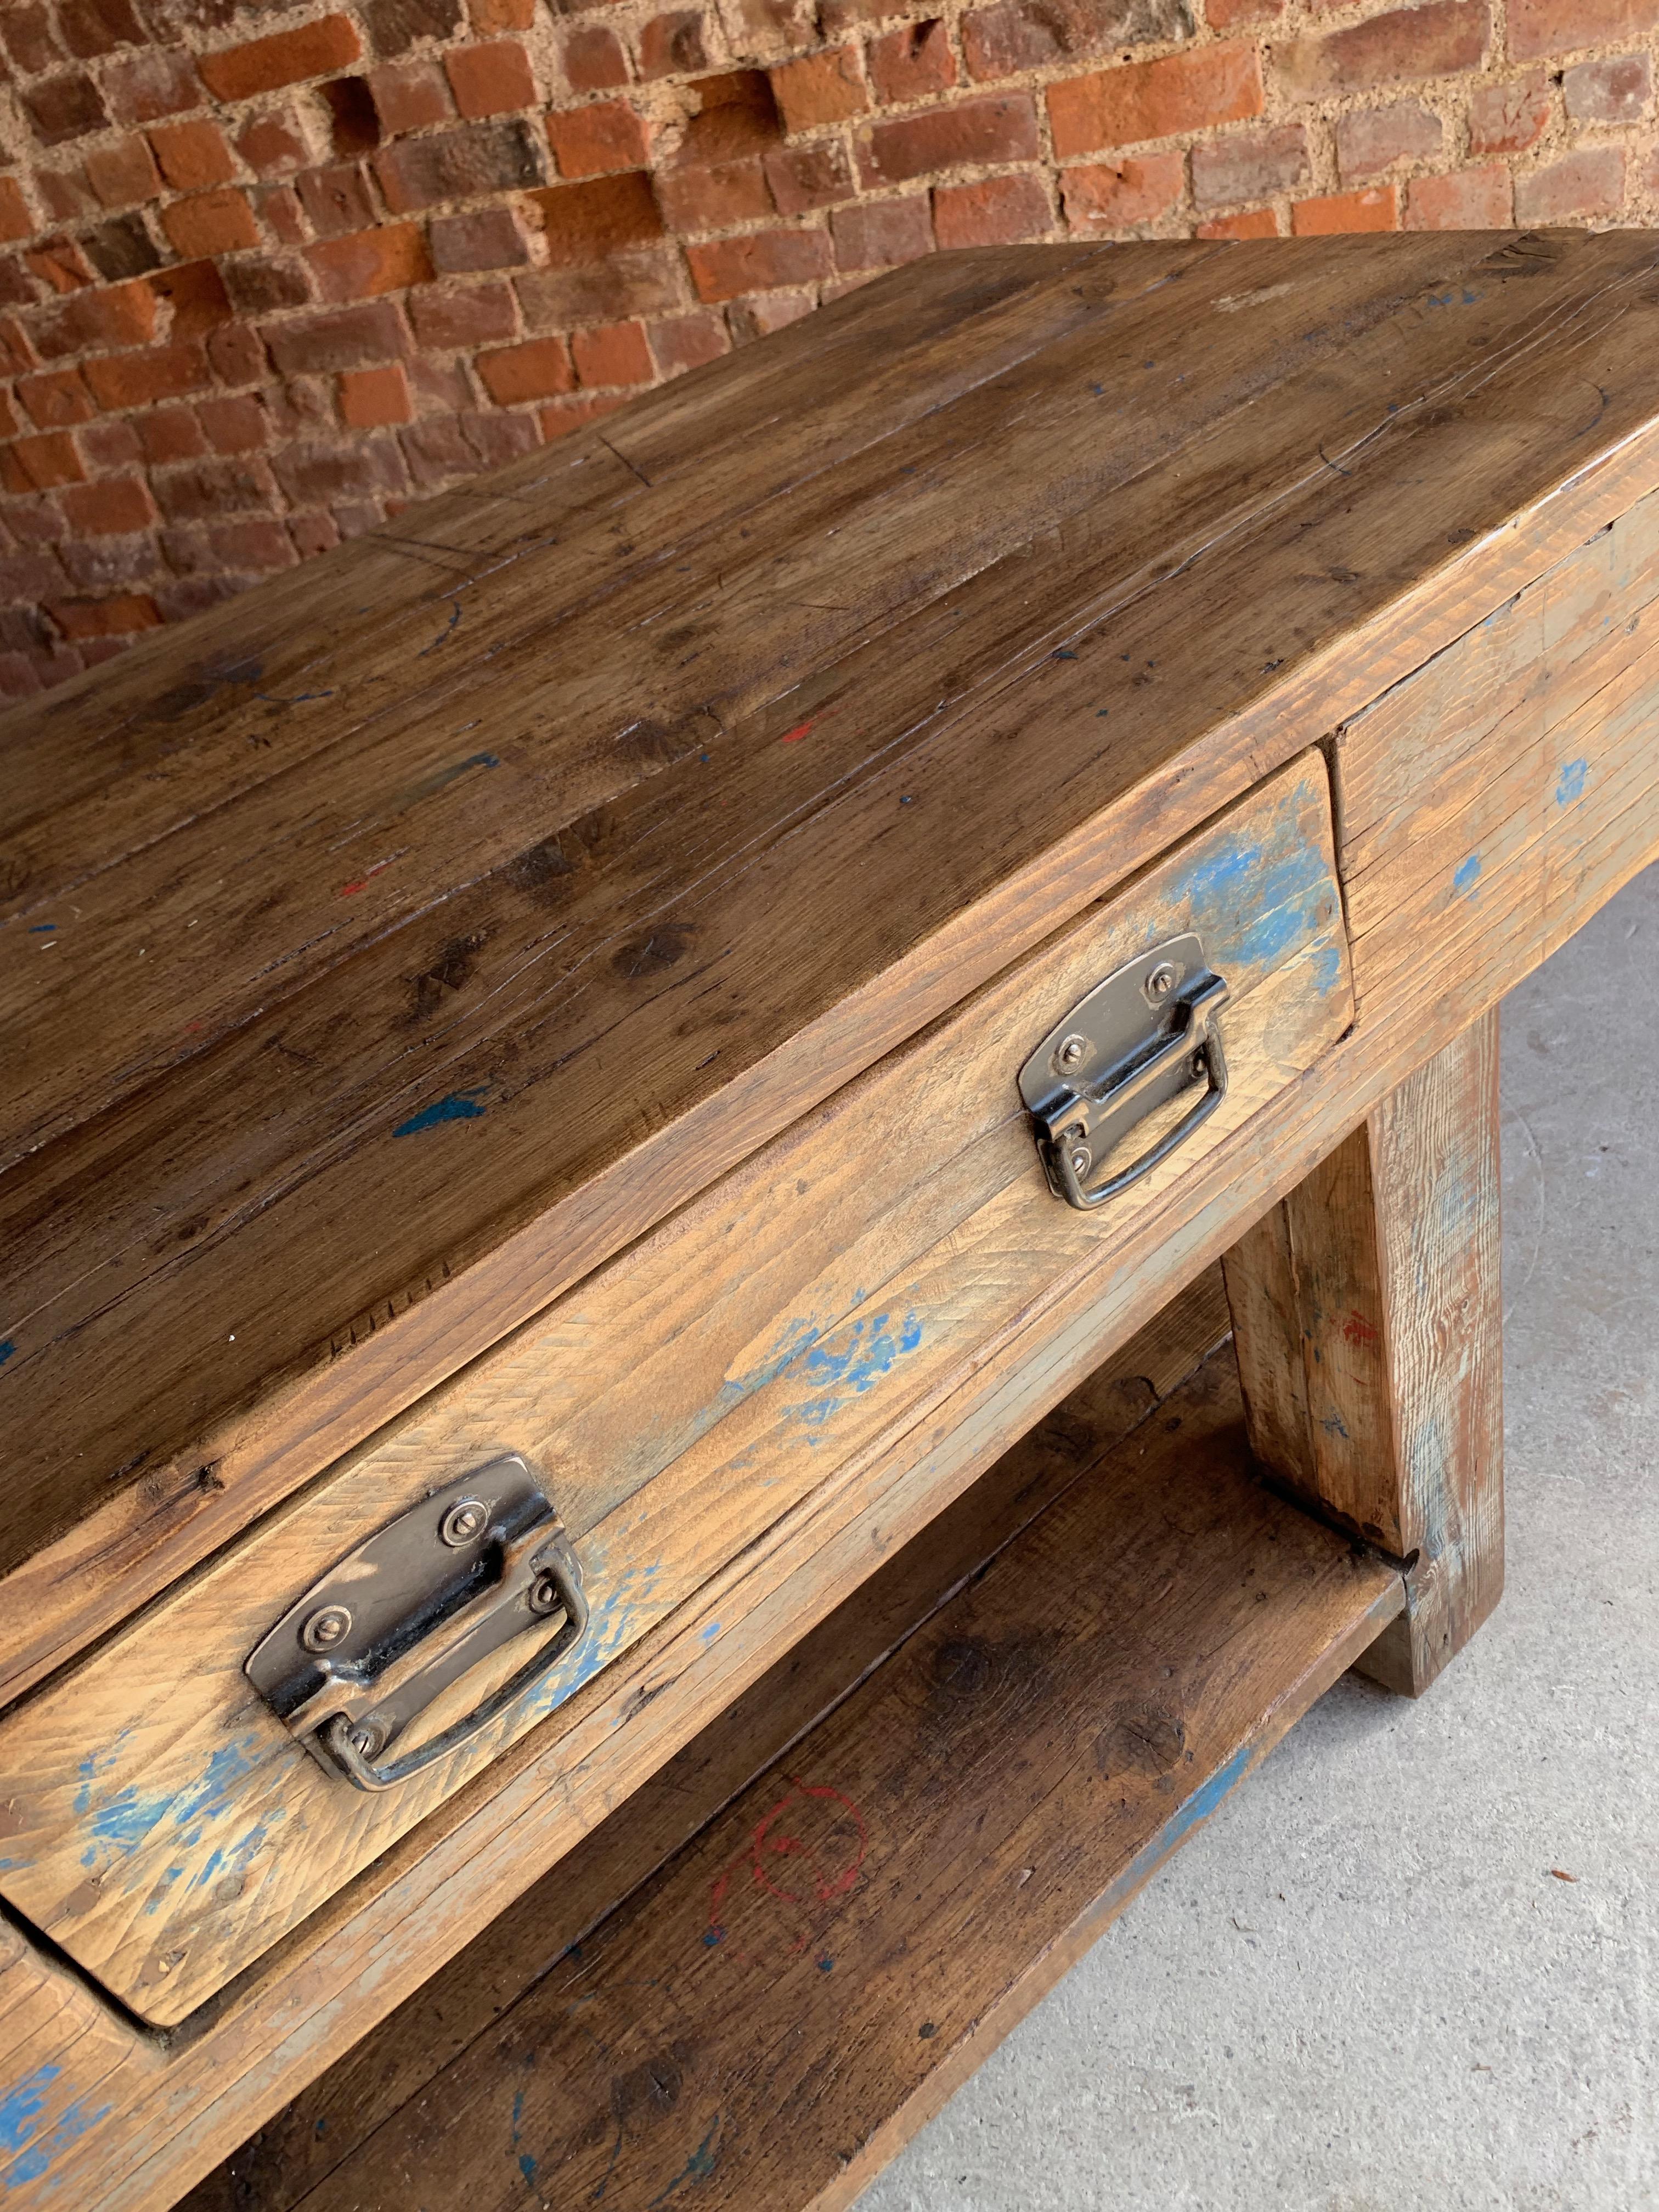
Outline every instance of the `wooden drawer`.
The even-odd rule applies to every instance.
[[[0,1725],[0,1761],[11,1801],[0,1880],[6,1899],[143,2018],[168,2025],[184,2018],[464,1785],[488,1791],[492,1760],[532,1728],[544,1753],[568,1724],[572,1695],[605,1670],[617,1750],[653,1694],[653,1633],[694,1601],[706,1610],[702,1646],[739,1637],[807,1525],[822,1545],[872,1509],[897,1441],[926,1422],[942,1489],[952,1468],[952,1394],[1015,1328],[1061,1325],[1069,1286],[1344,1031],[1353,1013],[1323,757],[1310,751],[854,1084],[368,1443]],[[324,1769],[252,1689],[243,1662],[268,1629],[343,1555],[422,1498],[509,1452],[523,1455],[559,1510],[583,1569],[591,1621],[579,1645],[467,1742],[389,1791],[370,1795]],[[1050,1194],[1015,1086],[1021,1063],[1076,1001],[1122,963],[1190,930],[1231,991],[1220,1024],[1229,1081],[1209,1119],[1131,1190],[1085,1213]],[[523,1665],[532,1631],[435,1703],[426,1724],[439,1730]],[[607,1760],[588,1757],[574,1779],[586,1826],[608,1809]],[[1159,1125],[1146,1123],[1124,1146],[1141,1149]]]

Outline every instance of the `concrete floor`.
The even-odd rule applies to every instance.
[[[1506,1596],[1494,1618],[1425,1699],[1398,1701],[1352,1675],[1338,1685],[867,2193],[858,2212],[1655,2212],[1659,2206],[1659,867],[1636,882],[1504,1006],[1503,1062],[1509,1559]]]

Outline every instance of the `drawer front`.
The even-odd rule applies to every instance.
[[[883,1455],[926,1420],[932,1458],[949,1468],[951,1395],[998,1345],[1046,1312],[1060,1325],[1067,1279],[1100,1261],[1146,1207],[1178,1203],[1182,1178],[1332,1044],[1353,1018],[1323,759],[1310,753],[865,1077],[368,1443],[76,1668],[0,1723],[0,1893],[143,2018],[179,2021],[467,1783],[489,1790],[490,1761],[533,1727],[556,1742],[572,1695],[599,1675],[625,1692],[671,1613],[715,1582],[722,1597],[708,1642],[737,1637],[768,1594],[775,1533],[810,1516],[825,1546],[861,1512]],[[404,1511],[507,1455],[518,1455],[558,1510],[583,1572],[588,1620],[582,1639],[463,1743],[382,1794],[361,1791],[298,1742],[242,1671],[255,1645],[336,1563]],[[1228,1082],[1209,1116],[1135,1185],[1087,1212],[1051,1194],[1016,1086],[1022,1063],[1102,978],[1169,939],[1194,931],[1231,994],[1218,1018]],[[537,1645],[534,1628],[450,1686],[410,1734],[443,1731],[509,1682]],[[1191,1093],[1124,1141],[1132,1153],[1189,1111]],[[615,1741],[650,1693],[643,1686],[615,1698]],[[583,1785],[605,1813],[604,1775],[586,1762]]]

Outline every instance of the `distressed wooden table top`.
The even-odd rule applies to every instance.
[[[1419,609],[1481,560],[1494,574],[1516,519],[1658,415],[1659,240],[1628,232],[1039,247],[946,256],[895,273],[788,331],[156,640],[5,720],[3,1130],[0,1133],[0,1415],[11,1483],[0,1570],[43,1558],[134,1602],[529,1314],[1412,665]]]

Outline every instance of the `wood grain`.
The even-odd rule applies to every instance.
[[[881,1565],[859,1589],[653,1778],[438,1977],[282,2112],[185,2199],[186,2212],[273,2212],[331,2170],[528,1991],[546,1970],[858,1684],[971,1576],[1118,1443],[1151,1419],[1225,1337],[1230,1324],[1219,1269],[1212,1267],[1014,1446],[945,1512]]]
[[[284,957],[261,984],[270,1013],[189,1012],[159,1073],[19,1170],[9,1249],[39,1261],[3,1374],[31,1485],[15,1540],[64,1544],[20,1609],[15,1680],[108,1619],[112,1583],[152,1589],[935,1013],[1111,879],[1365,701],[1548,554],[1553,521],[1512,522],[1555,495],[1581,538],[1601,523],[1613,481],[1653,480],[1642,411],[1648,248],[1625,238],[1492,251],[1490,241],[1339,240],[1314,264],[1294,246],[1113,264],[1126,297],[1093,316],[1041,293],[1042,349],[1020,356],[1005,259],[986,358],[1011,362],[977,385],[954,366],[950,404],[888,433],[821,556],[875,579],[908,527],[937,539],[937,514],[971,481],[950,460],[951,407],[975,410],[963,470],[1029,434],[1091,455],[1046,508],[1002,498],[1011,542],[965,581],[923,583],[896,654],[886,613],[728,708],[718,742],[701,722],[618,768],[586,814],[552,800],[492,875],[475,805],[524,824],[526,786],[480,764],[427,792],[467,750],[364,794],[353,819],[376,824],[455,800],[470,869],[403,917],[384,870],[331,920],[314,987]],[[1087,362],[1127,360],[1131,329],[1190,328],[1207,298],[1206,364],[1123,395],[1103,437]],[[170,1010],[222,988],[180,889]],[[267,713],[208,672],[183,684],[181,748],[197,716]],[[104,1302],[86,1308],[90,1274],[40,1226],[70,1209],[98,1242]],[[939,296],[919,378],[945,374],[963,343]],[[1589,433],[1565,397],[1582,370],[1611,395]],[[75,1523],[113,1480],[144,1489],[82,1536]],[[1445,487],[1436,528],[1399,487],[1428,472]],[[391,1176],[372,1237],[362,1235],[355,1195]],[[854,882],[860,895],[824,908],[793,886]],[[67,1569],[78,1572],[77,1607],[35,1601]],[[401,1141],[391,1133],[448,1100],[453,1116]],[[529,593],[529,554],[490,572]],[[239,808],[227,804],[201,835],[231,837]],[[150,1189],[161,1229],[122,1212]],[[72,1450],[54,1408],[84,1407]],[[1045,624],[1031,632],[1032,574],[1041,573]],[[1031,729],[1042,729],[1043,775],[1028,775]],[[1347,410],[1346,443],[1318,434]],[[257,1118],[235,1108],[264,1078]]]
[[[965,2067],[977,2063],[1181,1841],[1194,1832],[1401,1604],[1399,1579],[1252,1482],[1231,1356],[1224,1349],[1148,1424],[1068,1488],[651,1881],[562,1956],[533,1921],[520,1924],[544,1967],[532,1984],[321,2178],[250,2164],[240,2203],[266,2212],[303,2202],[311,2212],[466,2202],[490,2212],[538,2193],[645,2210],[690,2174],[699,2202],[733,2211],[846,2205]]]
[[[1416,1695],[1427,1686],[1493,1608],[1503,1587],[1502,1366],[1498,1135],[1498,1017],[1494,1010],[1468,1027],[1397,1089],[1225,1257],[1224,1263],[1253,1449],[1299,1498],[1409,1563],[1407,1611],[1364,1663],[1380,1680]]]
[[[1030,962],[896,1056],[459,1378],[0,1728],[12,1828],[0,1892],[145,2019],[175,2024],[533,1726],[557,1734],[559,1708],[796,1512],[826,1530],[860,1510],[857,1470],[937,1407],[1031,1303],[1131,1237],[1141,1218],[1345,1030],[1352,1017],[1322,756],[1290,766]],[[583,1559],[592,1621],[585,1644],[461,1750],[384,1796],[366,1796],[325,1773],[263,1705],[241,1670],[247,1651],[320,1573],[396,1512],[506,1449],[539,1468]],[[1013,1078],[1035,1042],[1099,980],[1142,950],[1192,929],[1227,982],[1228,1095],[1195,1137],[1104,1214],[1078,1214],[1048,1193],[1021,1111]],[[524,1662],[514,1646],[432,1708],[435,1733]],[[720,1635],[734,1636],[770,1585],[752,1563],[720,1611]]]

